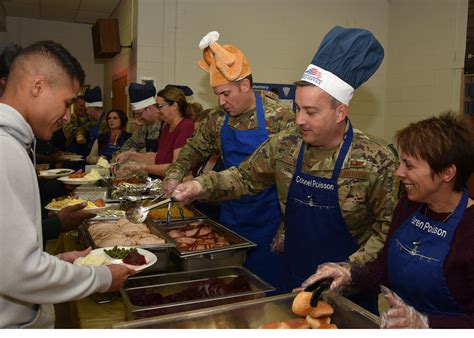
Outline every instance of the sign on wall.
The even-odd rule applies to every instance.
[[[295,105],[294,103],[296,86],[293,84],[287,84],[265,83],[253,83],[253,88],[259,90],[265,90],[273,92],[278,95],[278,96],[283,103],[287,105],[295,111]]]

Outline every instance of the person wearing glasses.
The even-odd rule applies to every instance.
[[[120,175],[129,175],[138,172],[144,172],[161,177],[165,177],[165,171],[171,163],[175,162],[181,149],[192,135],[194,131],[194,123],[189,116],[189,112],[196,103],[188,103],[182,90],[176,87],[168,86],[157,93],[155,108],[159,110],[159,115],[164,124],[160,137],[157,154],[149,153],[125,152],[118,157],[118,162],[122,163],[130,160],[130,164],[121,167]]]

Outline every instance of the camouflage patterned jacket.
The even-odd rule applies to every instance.
[[[193,168],[205,161],[210,156],[217,153],[222,160],[221,129],[224,123],[226,113],[218,107],[208,113],[209,114],[199,125],[193,136],[181,150],[178,157],[177,161],[169,166],[166,173],[166,179],[176,179],[180,180]],[[260,95],[265,114],[266,124],[266,128],[270,136],[294,126],[295,116],[293,111],[288,107],[279,101],[277,97],[274,93],[265,91],[255,91]],[[229,118],[229,126],[238,130],[248,130],[258,128],[258,124],[256,110],[237,116]]]
[[[375,258],[379,250],[383,247],[390,224],[392,212],[398,200],[399,181],[394,175],[398,162],[397,155],[383,142],[368,136],[355,128],[353,140],[338,180],[339,201],[342,213],[350,232],[361,248],[351,256],[350,261],[362,264]],[[245,161],[238,168],[234,167],[222,172],[209,172],[197,178],[212,200],[237,198],[242,195],[256,193],[276,183],[281,210],[284,216],[288,191],[294,174],[298,154],[302,141],[298,128],[294,127],[278,134],[266,141]],[[302,172],[315,176],[330,178],[339,152],[339,147],[325,150],[306,145],[302,167]],[[282,217],[282,228],[284,225],[284,217]]]
[[[132,150],[139,152],[141,151],[145,151],[146,145],[145,140],[147,139],[154,140],[159,139],[161,127],[162,122],[161,121],[150,124],[143,124],[139,126],[139,127],[132,135],[124,144],[119,151],[114,154],[114,157],[120,153],[125,151]]]
[[[84,117],[78,117],[75,113],[71,115],[71,122],[68,124],[63,126],[63,131],[67,139],[68,145],[75,141],[77,136],[81,135],[85,138],[87,138],[89,134],[90,128],[97,122],[90,120],[88,116]]]

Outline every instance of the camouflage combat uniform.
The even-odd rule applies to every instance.
[[[394,175],[398,162],[397,155],[383,142],[368,136],[359,130],[354,129],[353,141],[343,165],[338,181],[339,204],[345,221],[353,237],[360,249],[350,256],[350,261],[362,263],[372,260],[383,246],[389,227],[392,212],[398,200],[399,181]],[[234,167],[222,172],[209,172],[197,178],[211,199],[230,199],[237,198],[244,194],[256,193],[276,183],[281,210],[284,215],[288,192],[293,176],[302,139],[298,128],[295,127],[275,135],[264,143],[244,162],[238,168]],[[339,146],[333,149],[322,149],[306,145],[302,167],[302,172],[315,176],[330,178],[339,152]],[[280,226],[284,226],[284,218]]]
[[[224,123],[226,113],[218,107],[209,112],[208,116],[200,123],[192,138],[188,142],[181,150],[177,160],[168,167],[166,174],[166,179],[176,179],[181,180],[192,169],[203,162],[210,156],[214,154],[218,154],[220,159],[223,159],[221,140],[221,129]],[[274,93],[265,91],[256,91],[260,96],[265,114],[266,124],[266,128],[270,137],[278,132],[294,126],[295,117],[293,111],[288,107],[279,101],[277,96]],[[233,117],[229,116],[229,126],[238,130],[248,130],[258,128],[256,109],[255,110]]]
[[[157,122],[145,124],[140,125],[139,127],[132,135],[124,144],[119,151],[114,154],[114,157],[120,153],[126,151],[131,150],[139,152],[145,151],[146,145],[146,140],[158,140],[160,135],[162,121]]]
[[[68,145],[76,141],[76,136],[81,135],[87,139],[89,134],[90,129],[96,122],[92,120],[87,116],[83,117],[80,117],[75,113],[71,115],[71,122],[63,127],[63,131],[67,139]]]

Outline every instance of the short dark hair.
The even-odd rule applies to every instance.
[[[54,60],[65,72],[71,79],[77,79],[82,87],[85,81],[85,73],[79,61],[65,48],[59,43],[49,40],[42,40],[34,43],[20,51],[15,61],[24,57],[40,55],[42,57]],[[13,66],[16,65],[14,61]]]
[[[329,95],[331,102],[331,107],[332,109],[336,109],[339,105],[344,104],[335,98],[330,94],[325,91],[324,92],[328,95]],[[302,80],[300,80],[293,83],[298,87],[298,86],[302,87],[313,86],[317,86],[309,82]]]
[[[474,133],[468,120],[461,116],[457,116],[452,112],[446,112],[437,117],[431,117],[411,124],[395,133],[395,141],[401,151],[416,158],[420,158],[428,163],[432,171],[432,175],[439,174],[453,164],[456,166],[456,175],[453,189],[456,191],[462,191],[467,181],[471,175],[474,169]]]
[[[236,81],[236,83],[240,84],[240,82],[246,79],[250,82],[250,85],[252,88],[253,84],[253,76],[254,75],[250,74],[249,75],[241,79]]]
[[[121,110],[117,109],[110,109],[106,114],[106,123],[108,120],[109,115],[113,112],[116,112],[118,115],[121,122],[121,128],[124,129],[126,128],[128,122],[128,118],[126,114],[126,113]],[[108,126],[108,123],[107,124]]]

